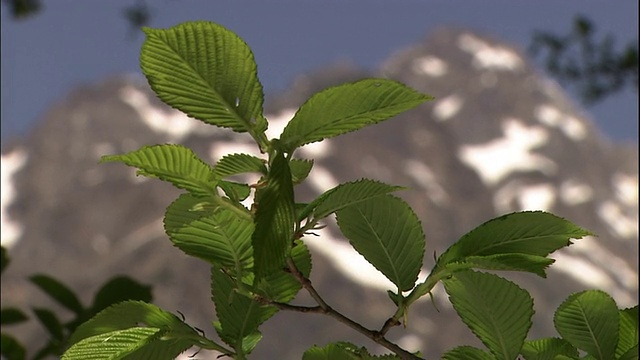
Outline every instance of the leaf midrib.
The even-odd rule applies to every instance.
[[[578,239],[572,236],[577,236],[577,234],[551,234],[553,235],[536,236],[522,237],[498,243],[493,243],[486,247],[480,248],[475,251],[463,255],[466,256],[484,256],[482,255],[478,255],[478,253],[486,251],[495,248],[501,247],[507,245],[515,244],[520,242],[531,241],[537,239],[541,239],[553,237],[561,237],[569,239]]]
[[[594,345],[595,345],[599,358],[600,359],[604,359],[601,347],[599,342],[598,342],[590,322],[587,320],[589,320],[584,309],[584,307],[579,298],[576,299],[577,308],[579,312],[582,317],[585,324],[588,330]]]
[[[384,243],[372,226],[372,224],[367,217],[363,213],[360,208],[355,208],[364,220],[363,222],[367,225],[382,249],[387,261],[391,267],[395,280],[394,282],[400,291],[401,291],[402,286],[398,272],[396,266],[394,266],[394,263]]]
[[[493,309],[489,306],[487,306],[487,303],[483,301],[483,306],[484,304],[485,311],[489,316],[489,322],[493,330],[495,335],[496,334],[495,338],[497,339],[503,355],[506,359],[509,354],[508,347],[507,349],[507,344],[504,338],[504,333],[498,325],[494,311],[488,311],[489,309]],[[478,298],[482,299],[481,292],[478,294]]]
[[[315,127],[311,127],[307,128],[308,130],[293,137],[287,142],[293,144],[297,146],[301,146],[310,142],[315,142],[308,140],[302,144],[297,145],[301,139],[307,139],[309,135],[319,132],[324,129],[333,127],[337,124],[344,122],[349,122],[356,118],[360,117],[364,117],[371,116],[377,113],[386,111],[390,108],[401,106],[406,104],[415,102],[415,99],[410,101],[409,100],[401,102],[393,103],[387,106],[380,108],[380,107],[373,110],[360,112],[349,116],[343,117],[339,117],[329,121],[320,123]],[[388,119],[375,121],[377,122],[381,122]]]

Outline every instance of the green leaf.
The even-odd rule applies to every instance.
[[[139,301],[125,301],[109,307],[99,313],[91,319],[80,326],[76,330],[69,340],[70,344],[74,344],[84,339],[116,331],[137,327],[142,323],[150,328],[168,329],[175,334],[181,334],[194,338],[198,338],[199,334],[176,316],[151,304],[146,303]]]
[[[63,284],[55,279],[49,276],[41,274],[30,276],[29,280],[61,305],[78,315],[83,314],[84,308],[73,291]]]
[[[355,249],[397,286],[400,291],[407,291],[414,287],[421,267],[424,254],[425,242],[423,230],[420,221],[407,203],[400,199],[389,195],[383,195],[360,202],[337,211],[337,221],[341,230]]]
[[[639,340],[638,329],[639,318],[638,313],[638,304],[636,306],[622,310],[619,310],[620,320],[619,340],[616,352],[616,358],[622,357],[623,355],[635,346],[637,348]]]
[[[139,169],[138,173],[150,177],[155,177],[168,182],[181,189],[184,189],[197,196],[217,195],[215,189],[217,182],[210,166],[203,161],[190,149],[181,145],[166,145],[145,146],[141,149],[124,154],[118,155],[109,155],[101,157],[101,162],[122,162],[129,166],[135,167]]]
[[[281,151],[276,151],[266,182],[266,187],[256,194],[256,199],[258,206],[255,218],[255,229],[252,236],[252,243],[254,251],[254,272],[257,280],[283,268],[286,257],[290,250],[294,232],[295,214],[292,178],[288,162]]]
[[[60,341],[64,338],[63,328],[62,325],[55,314],[50,310],[42,308],[34,308],[33,310],[36,316],[40,322],[47,330],[53,339]]]
[[[103,285],[98,291],[94,297],[93,303],[91,307],[91,314],[96,314],[110,306],[126,300],[136,300],[146,302],[151,302],[152,300],[151,286],[145,285],[125,276],[116,276]]]
[[[213,211],[197,211],[193,209],[203,200],[188,194],[183,194],[167,208],[164,220],[164,229],[174,245],[189,255],[197,257],[217,266],[223,267],[237,276],[242,274],[253,265],[251,241],[254,226],[251,219],[242,217],[231,211],[223,208],[218,208]]]
[[[142,28],[147,37],[142,47],[140,62],[142,70],[148,80],[151,87],[162,101],[192,117],[213,125],[230,128],[237,132],[265,131],[266,123],[262,116],[263,90],[257,76],[257,69],[253,54],[245,42],[235,34],[222,26],[209,22],[198,21],[184,23],[166,30]]]
[[[243,353],[248,354],[250,354],[255,348],[261,340],[262,338],[262,334],[258,331],[246,336],[242,341],[243,345]]]
[[[0,334],[0,352],[3,359],[10,360],[24,360],[26,357],[26,351],[24,347],[13,337],[4,333]]]
[[[234,203],[238,203],[246,199],[250,195],[251,191],[250,187],[246,184],[233,182],[230,181],[220,180],[218,185],[225,193]]]
[[[621,360],[638,360],[639,355],[638,354],[638,344],[636,344],[618,358],[616,359]]]
[[[361,360],[399,360],[402,358],[395,354],[387,354],[374,356],[370,354],[366,348],[357,346],[348,342],[336,342],[328,344],[323,347],[319,347],[316,345],[306,351],[303,356],[303,360],[352,360],[356,359]]]
[[[313,213],[315,219],[322,219],[339,210],[369,199],[403,189],[402,187],[389,185],[374,180],[362,179],[357,181],[344,183],[337,186],[325,192],[308,205],[299,216],[299,220],[306,218],[309,214]]]
[[[1,252],[0,253],[0,273],[4,272],[5,268],[7,267],[10,262],[10,258],[8,256],[6,248],[3,246],[1,247],[0,248]]]
[[[353,344],[345,342],[329,343],[323,347],[319,347],[315,345],[304,353],[302,359],[305,360],[357,360],[362,358],[359,354],[360,349]]]
[[[540,256],[517,253],[508,253],[506,254],[500,254],[485,256],[472,256],[466,257],[458,262],[451,262],[445,265],[445,269],[450,273],[461,270],[474,268],[477,269],[496,270],[511,271],[525,271],[534,273],[542,277],[546,277],[545,269],[556,260]]]
[[[221,339],[238,351],[244,351],[247,347],[246,341],[254,341],[258,327],[276,313],[278,309],[272,306],[262,305],[255,300],[247,297],[241,294],[236,291],[236,282],[219,268],[212,266],[212,299],[214,303],[219,323],[216,329]]]
[[[447,293],[454,308],[462,320],[493,354],[497,359],[512,360],[518,355],[531,325],[531,318],[533,314],[533,301],[528,293],[513,283],[496,275],[466,270],[455,273],[452,277],[443,281]]]
[[[421,94],[395,81],[383,79],[366,79],[357,82],[344,84],[326,89],[314,95],[303,104],[285,128],[280,138],[286,152],[291,152],[300,146],[356,130],[388,119],[400,113],[413,108],[432,98],[427,95]]]
[[[230,154],[225,156],[216,163],[213,171],[217,178],[225,178],[234,175],[245,173],[257,173],[266,175],[267,171],[264,160],[251,155],[239,153],[241,154]]]
[[[532,341],[526,341],[521,349],[521,353],[525,360],[555,360],[560,354],[569,358],[578,358],[579,354],[578,350],[566,340],[558,338],[545,338]]]
[[[8,325],[20,323],[29,319],[21,310],[12,307],[10,308],[5,307],[1,309],[0,314],[0,323],[3,325]]]
[[[145,327],[135,327],[122,330],[113,331],[86,338],[70,347],[62,357],[63,360],[108,359],[130,359],[132,354],[145,346],[149,345],[156,340],[165,332],[161,328]],[[156,359],[174,359],[168,354]]]
[[[442,358],[444,360],[494,360],[496,359],[492,354],[488,352],[474,347],[468,346],[459,346],[445,353]]]
[[[289,163],[292,176],[292,181],[294,185],[299,184],[306,179],[310,172],[314,164],[313,160],[296,159],[292,159]]]
[[[585,351],[597,359],[601,360],[614,358],[619,336],[619,315],[615,301],[605,292],[597,290],[589,290],[570,295],[559,307],[554,314],[554,324],[559,334],[577,348]]]
[[[261,280],[259,284],[254,284],[254,287],[257,286],[256,292],[261,295],[270,300],[283,303],[287,303],[295,298],[302,286],[289,271],[282,270],[272,274]],[[307,279],[310,275],[312,263],[311,259],[311,255],[306,245],[301,240],[296,240],[291,251],[291,255],[295,265]]]
[[[544,274],[545,267],[538,257],[544,257],[560,248],[571,245],[570,239],[578,239],[591,234],[568,221],[549,213],[539,211],[514,213],[498,217],[488,221],[466,234],[439,257],[433,272],[449,263],[456,262],[463,262],[465,258],[473,256],[487,256],[515,253],[535,256],[530,258],[521,258],[525,262],[520,265],[521,269],[538,274]]]

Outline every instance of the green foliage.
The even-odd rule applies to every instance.
[[[251,246],[251,238],[254,228],[253,222],[249,219],[240,216],[236,213],[224,208],[207,208],[208,203],[205,199],[196,197],[190,194],[183,194],[167,208],[164,219],[165,231],[174,245],[189,255],[200,258],[212,264],[217,265],[241,278],[244,270],[251,268],[253,264],[253,250]]]
[[[138,301],[125,301],[109,307],[99,313],[90,320],[79,326],[69,341],[71,346],[62,359],[84,359],[96,353],[101,353],[100,358],[111,359],[115,358],[172,359],[187,349],[194,345],[220,350],[224,350],[203,337],[194,329],[186,324],[176,316],[150,304]]]
[[[158,145],[154,146],[146,146],[141,149],[124,155],[106,156],[101,159],[101,162],[122,162],[130,166],[137,167],[139,175],[144,175],[150,177],[156,177],[163,180],[168,181],[178,188],[184,189],[197,196],[205,196],[213,193],[216,185],[216,179],[210,166],[200,159],[195,154],[192,150],[179,145]]]
[[[533,55],[546,54],[545,65],[547,70],[562,82],[571,85],[577,89],[584,102],[588,104],[593,104],[627,87],[638,90],[638,51],[637,38],[619,50],[615,50],[615,38],[609,33],[600,39],[596,38],[596,28],[592,21],[583,15],[576,15],[573,21],[573,27],[568,35],[557,35],[547,31],[538,31],[534,33],[530,51]]]
[[[288,161],[281,150],[276,148],[271,164],[269,173],[266,177],[264,188],[259,189],[256,193],[255,202],[257,209],[255,216],[255,229],[252,236],[252,245],[254,249],[254,271],[256,278],[262,278],[284,267],[286,258],[290,251],[294,232],[295,210],[292,177]]]
[[[372,199],[353,204],[337,211],[336,215],[338,224],[345,237],[349,239],[352,246],[391,281],[398,287],[398,294],[404,291],[411,290],[414,286],[421,268],[425,245],[424,235],[420,221],[410,207],[401,199],[388,195],[383,195]]]
[[[74,318],[68,321],[63,321],[59,315],[49,309],[40,307],[32,309],[35,318],[47,331],[49,339],[43,347],[37,350],[31,359],[41,359],[52,356],[60,356],[68,348],[71,335],[80,325],[93,317],[101,311],[113,305],[126,300],[137,300],[147,302],[152,300],[151,288],[124,276],[117,276],[104,283],[95,295],[91,305],[85,307],[79,300],[76,294],[67,286],[49,275],[37,274],[28,278],[32,283],[57,303],[73,313]],[[23,345],[16,339],[3,331],[1,337],[2,344],[1,353],[3,357],[9,360],[23,360],[27,358],[27,352]],[[21,309],[10,307],[1,309],[1,322],[2,326],[18,324],[30,319]],[[2,247],[2,269],[4,270],[9,263],[9,258],[4,247]]]
[[[533,301],[529,294],[515,284],[496,275],[466,270],[457,272],[450,278],[444,280],[444,286],[454,308],[463,321],[485,345],[497,359],[503,360],[514,359],[519,354],[527,334],[532,324],[530,319],[533,315]]]
[[[465,235],[438,258],[435,269],[450,267],[456,268],[463,264],[468,264],[472,267],[501,270],[528,271],[546,278],[545,269],[554,261],[545,257],[563,247],[571,245],[570,239],[578,239],[591,234],[566,220],[548,213],[538,211],[508,214],[488,221]]]
[[[371,124],[378,123],[417,106],[433,98],[419,93],[395,81],[383,79],[366,79],[357,82],[341,85],[324,90],[314,95],[302,105],[285,128],[280,139],[286,151],[291,152],[303,145],[357,130]]]
[[[554,316],[554,323],[557,330],[567,341],[576,347],[585,351],[596,359],[613,359],[619,338],[619,316],[617,307],[614,300],[607,294],[601,291],[592,290],[573,294],[559,306]]]
[[[578,351],[575,347],[565,340],[560,338],[546,338],[533,341],[526,341],[521,350],[522,355],[528,360],[552,360],[560,356],[564,356],[570,358],[577,358],[579,355]]]
[[[165,210],[164,229],[176,248],[211,264],[211,297],[218,319],[212,323],[220,340],[210,340],[173,314],[145,302],[128,300],[107,307],[75,330],[63,359],[107,358],[112,359],[171,359],[191,346],[214,350],[236,359],[246,359],[263,337],[259,327],[279,311],[325,314],[349,326],[393,353],[379,356],[371,355],[367,349],[342,341],[306,350],[302,359],[418,359],[422,355],[410,352],[385,338],[390,328],[407,322],[410,306],[442,282],[458,315],[487,348],[459,346],[446,353],[444,359],[514,359],[521,355],[528,359],[576,358],[579,349],[598,359],[631,358],[638,344],[637,308],[619,310],[611,298],[602,292],[589,291],[573,295],[555,312],[555,325],[562,338],[526,340],[533,313],[533,300],[527,291],[500,276],[476,270],[526,271],[544,277],[553,260],[548,255],[591,233],[548,212],[511,213],[489,221],[464,235],[443,253],[424,282],[417,282],[426,246],[422,225],[408,203],[389,194],[403,188],[365,179],[338,185],[308,203],[297,203],[294,187],[312,173],[313,161],[293,158],[296,148],[390,119],[431,99],[397,82],[384,79],[367,79],[330,88],[313,95],[301,106],[278,139],[266,139],[267,120],[263,116],[263,95],[251,49],[240,38],[220,25],[206,22],[190,22],[167,29],[145,29],[147,38],[141,50],[141,68],[160,100],[202,122],[251,136],[264,157],[241,154],[226,155],[212,166],[199,159],[192,150],[178,145],[147,146],[127,154],[105,156],[101,161],[116,161],[138,168],[138,174],[166,181],[186,191]],[[397,308],[377,331],[369,329],[331,307],[311,283],[312,261],[305,237],[322,226],[329,215],[335,214],[338,226],[351,245],[398,288],[387,293]],[[38,281],[42,289],[64,306],[80,314],[84,309],[70,291],[55,281]],[[55,339],[62,338],[59,320],[51,313],[37,310],[36,315]],[[293,302],[300,290],[306,290],[317,306],[301,306]],[[248,173],[260,175],[256,184],[237,183],[238,175]],[[240,202],[253,195],[249,209]]]
[[[322,347],[314,346],[305,352],[302,358],[304,360],[355,360],[359,359],[368,360],[390,360],[401,359],[398,355],[392,354],[374,356],[369,353],[366,348],[357,346],[351,343],[345,342],[335,342]]]
[[[265,146],[263,133],[266,128],[266,122],[262,114],[263,96],[262,86],[257,77],[257,69],[252,52],[243,40],[234,33],[219,25],[206,22],[189,22],[166,30],[142,28],[147,36],[142,48],[140,60],[141,67],[151,87],[164,102],[194,118],[213,125],[230,128],[238,132],[249,132],[261,146]]]

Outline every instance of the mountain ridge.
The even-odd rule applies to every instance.
[[[341,182],[367,177],[412,188],[399,194],[412,205],[423,223],[427,237],[426,269],[433,265],[432,252],[439,254],[465,232],[500,213],[531,209],[549,210],[601,235],[598,239],[590,237],[557,254],[547,281],[520,274],[508,276],[522,281],[534,296],[539,316],[532,333],[550,335],[550,313],[569,292],[595,286],[610,292],[621,306],[637,303],[638,245],[637,208],[638,150],[630,145],[618,146],[600,133],[586,114],[571,101],[553,81],[540,74],[520,51],[495,39],[462,29],[442,29],[429,35],[424,41],[391,55],[379,69],[372,72],[344,62],[298,77],[289,90],[269,96],[264,110],[270,122],[269,136],[276,136],[306,97],[326,87],[371,76],[388,77],[435,96],[436,100],[384,123],[302,148],[299,155],[317,159],[308,183],[297,189],[297,196],[307,200]],[[209,127],[161,104],[139,77],[123,76],[80,88],[50,110],[30,136],[3,152],[3,190],[5,182],[5,164],[13,164],[12,196],[3,194],[3,243],[7,215],[16,223],[13,236],[22,238],[9,251],[14,261],[2,279],[3,303],[24,304],[40,295],[24,285],[24,277],[38,271],[48,271],[81,292],[84,299],[112,274],[124,273],[154,285],[155,303],[168,309],[180,309],[209,335],[214,332],[206,320],[214,316],[205,289],[209,282],[207,266],[172,247],[160,225],[164,209],[179,193],[166,183],[134,177],[134,171],[118,164],[97,164],[100,155],[130,151],[147,144],[174,142],[185,144],[211,162],[230,152],[258,153],[245,136]],[[337,307],[373,327],[379,326],[393,309],[383,290],[387,284],[340,239],[333,223],[316,238],[306,239],[314,255],[313,281]],[[405,333],[394,330],[390,335],[404,346],[434,357],[455,345],[478,343],[454,316],[441,288],[435,290],[435,300],[442,314],[422,303],[411,314],[417,318]],[[294,323],[300,314],[280,314],[263,326],[265,339],[256,350],[256,358],[296,358],[310,345],[345,338],[371,347],[362,337],[324,319],[313,318],[314,325],[298,329]],[[31,329],[28,336],[31,344],[36,337]],[[29,155],[15,155],[26,147]],[[8,209],[4,203],[8,198],[12,204]],[[310,300],[302,294],[299,301]],[[290,339],[302,339],[292,345]]]

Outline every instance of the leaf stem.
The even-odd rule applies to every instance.
[[[292,274],[301,284],[305,289],[318,304],[320,306],[314,307],[304,307],[282,304],[281,305],[288,305],[280,308],[284,310],[289,310],[324,314],[330,316],[367,337],[377,343],[392,351],[403,359],[414,360],[423,359],[411,353],[385,338],[384,333],[375,330],[371,330],[358,323],[339,312],[326,303],[313,286],[310,280],[304,276],[296,266],[292,258],[290,256],[287,260],[287,264]]]
[[[402,306],[399,306],[395,314],[385,322],[383,326],[379,331],[383,335],[387,333],[392,327],[401,325],[400,319],[403,318],[410,305],[423,296],[430,293],[436,285],[447,273],[443,271],[432,272],[432,273],[427,277],[423,283],[418,284],[408,296],[404,300]]]

